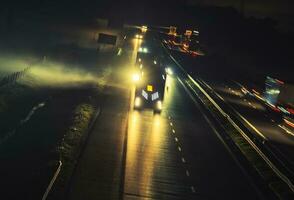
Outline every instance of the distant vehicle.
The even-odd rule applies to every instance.
[[[145,42],[143,42],[139,48],[137,53],[136,64],[141,64],[145,62],[149,62],[149,61],[153,62],[153,59],[154,61],[156,57],[155,54],[154,49],[155,49],[152,45],[148,43],[148,44]]]
[[[199,39],[199,32],[194,30],[195,31],[187,30],[186,30],[185,34],[184,34],[182,39],[181,48],[187,53],[193,56],[203,56],[205,55],[203,50],[200,44]]]
[[[177,34],[176,30],[177,32],[177,27],[173,26],[170,26],[169,31],[169,33],[167,34],[171,35],[176,36]]]
[[[146,33],[148,29],[148,27],[143,25],[141,28],[142,33]]]
[[[143,52],[139,52],[137,53],[136,64],[137,67],[142,70],[143,68],[148,67],[155,65],[156,65],[161,68],[164,68],[165,63],[164,60],[165,60],[163,55],[155,52],[148,51],[147,53]]]
[[[134,76],[133,75],[133,80],[136,81],[135,97],[134,102],[134,108],[137,109],[151,108],[156,112],[161,112],[162,108],[163,101],[165,88],[165,81],[166,77],[165,72],[158,64],[154,62],[154,63],[148,65],[150,66],[145,67],[138,73],[141,73]]]
[[[268,111],[274,111],[276,117],[277,115],[276,121],[282,122],[283,121],[292,128],[294,128],[294,83],[287,83],[278,79],[267,76],[265,81],[265,85],[264,89],[259,89],[255,86],[248,86],[248,89],[243,85],[241,89],[244,94],[252,96],[261,101],[267,106]]]
[[[285,122],[293,128],[294,128],[294,84],[288,83],[268,76],[266,77],[265,86],[265,91],[263,96],[264,100],[269,106],[274,111],[282,113]],[[258,91],[252,90],[253,94],[257,95]]]
[[[137,39],[143,39],[143,35],[141,34],[136,34],[135,37]]]
[[[140,65],[141,64],[146,60],[152,59],[152,55],[150,50],[147,46],[141,45],[143,46],[139,47],[137,54],[136,61],[136,65]]]
[[[192,35],[192,30],[186,30],[184,35],[185,35],[189,40]]]

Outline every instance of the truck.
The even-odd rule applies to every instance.
[[[134,105],[134,109],[139,110],[145,109],[148,108],[152,108],[155,113],[160,113],[162,109],[165,89],[165,83],[166,77],[165,70],[161,68],[159,64],[155,62],[150,63],[139,71],[139,73],[136,77],[135,94]]]
[[[268,104],[271,109],[282,114],[283,118],[283,119],[286,123],[287,124],[294,128],[294,83],[286,82],[282,81],[278,79],[267,76],[266,78],[265,85],[265,89],[263,97],[265,102]]]

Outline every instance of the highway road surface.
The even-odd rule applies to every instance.
[[[121,73],[114,73],[108,87],[104,88],[104,99],[101,103],[101,112],[91,132],[87,143],[75,171],[68,194],[69,199],[197,199],[263,199],[263,194],[251,177],[229,151],[218,137],[218,130],[205,115],[196,101],[193,101],[175,74],[167,76],[163,109],[160,114],[154,114],[152,110],[133,110],[134,86],[129,82],[125,80]],[[138,41],[132,40],[130,48],[123,48],[121,65],[114,66],[114,71],[122,72],[128,67],[133,67],[137,49],[139,45]]]

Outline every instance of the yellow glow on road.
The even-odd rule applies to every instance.
[[[154,185],[155,177],[160,169],[157,163],[161,163],[164,161],[165,151],[162,150],[167,148],[167,144],[170,128],[169,124],[163,113],[154,115],[153,110],[146,110],[138,111],[133,109],[135,103],[135,86],[132,87],[130,102],[131,106],[128,123],[128,134],[126,159],[125,178],[125,183],[124,192],[140,196],[152,196],[152,192],[154,191]],[[136,51],[139,46],[139,42],[134,40],[133,62],[134,64],[137,53]]]
[[[136,97],[135,100],[135,104],[134,102],[135,107],[140,107],[141,105],[141,101],[140,97]]]
[[[140,79],[140,75],[138,73],[134,73],[132,76],[132,80],[135,82],[138,82]]]
[[[148,29],[148,27],[146,26],[142,26],[141,29],[142,33],[146,33]]]
[[[138,50],[141,45],[142,41],[143,40],[134,39],[132,40],[133,46],[134,48],[132,52],[131,63],[135,63],[135,62],[137,55]]]
[[[126,177],[125,187],[127,192],[129,189],[132,193],[149,196],[153,187],[153,183],[155,172],[156,167],[158,162],[162,159],[160,152],[162,148],[164,148],[164,140],[167,133],[165,124],[161,115],[155,115],[150,111],[143,112],[131,111],[129,121],[127,152]]]

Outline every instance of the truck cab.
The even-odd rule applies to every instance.
[[[140,81],[136,84],[135,93],[134,108],[137,109],[151,108],[156,112],[161,112],[164,97],[165,85],[165,72],[158,64],[154,63],[148,63],[150,64],[142,69],[141,70],[141,74]]]

